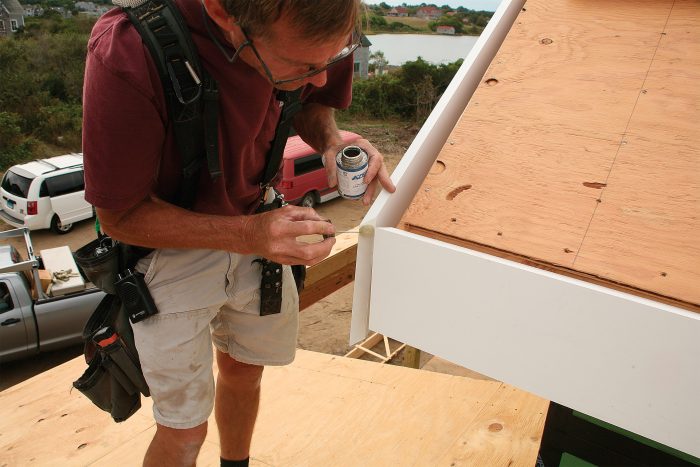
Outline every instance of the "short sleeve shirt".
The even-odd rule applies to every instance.
[[[148,51],[124,12],[115,8],[102,17],[94,27],[88,46],[84,91],[83,144],[87,201],[100,208],[118,210],[130,208],[151,194],[171,200],[177,192],[181,175],[181,162],[169,121],[160,78]],[[212,180],[206,169],[200,171],[194,211],[220,215],[252,214],[260,199],[260,182],[280,111],[274,88],[265,77],[241,60],[230,63],[208,34],[201,2],[178,0],[177,4],[188,24],[203,65],[217,82],[219,89],[219,147],[222,176]],[[353,66],[352,57],[329,69],[327,84],[321,89],[308,85],[304,92],[304,102],[313,102],[336,108],[345,108],[350,104]],[[212,22],[211,30],[223,45],[227,43]]]

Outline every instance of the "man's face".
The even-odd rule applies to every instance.
[[[283,90],[293,90],[307,84],[311,84],[317,87],[321,87],[327,82],[327,74],[325,70],[312,76],[294,79],[310,72],[326,67],[329,61],[338,55],[349,44],[349,34],[341,33],[324,41],[311,40],[304,38],[285,16],[273,24],[265,37],[248,37],[252,42],[252,46],[247,47],[241,53],[240,58],[269,80],[271,76],[276,88]],[[245,39],[245,33],[238,26],[237,31],[230,31],[229,38],[234,45],[239,48]],[[294,81],[278,83],[289,79]]]

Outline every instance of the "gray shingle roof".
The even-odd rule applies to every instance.
[[[23,15],[23,8],[18,0],[0,0],[0,4],[4,6],[7,11],[11,14]]]

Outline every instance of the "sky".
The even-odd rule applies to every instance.
[[[404,0],[396,1],[388,0],[384,0],[388,4],[394,6],[400,5],[404,3],[408,5],[418,5],[422,3],[432,3],[441,6],[446,4],[451,7],[456,8],[461,6],[469,9],[476,10],[495,11],[502,0],[437,0],[439,1],[429,0],[412,1]],[[366,3],[371,4],[379,4],[382,0],[365,0]]]

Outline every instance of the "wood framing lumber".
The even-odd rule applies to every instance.
[[[356,344],[353,349],[344,355],[345,357],[352,358],[360,358],[366,354],[371,355],[379,359],[379,362],[386,363],[393,359],[398,353],[406,347],[405,344],[399,344],[392,352],[388,338],[378,333],[374,333],[360,343]],[[381,342],[384,344],[384,353],[383,355],[371,349]]]
[[[403,366],[410,368],[414,368],[416,369],[420,368],[421,351],[411,346],[407,346],[404,353],[403,358]]]
[[[328,258],[315,265],[307,267],[307,274],[304,288],[299,298],[300,310],[304,309],[348,284],[354,280],[357,246],[357,233],[345,233],[337,236],[335,245]],[[351,230],[358,231],[359,227]]]
[[[370,349],[382,341],[384,336],[378,333],[372,333],[368,338],[354,346],[352,350],[345,354],[345,357],[352,358],[359,358],[364,352],[363,348],[370,348]]]

